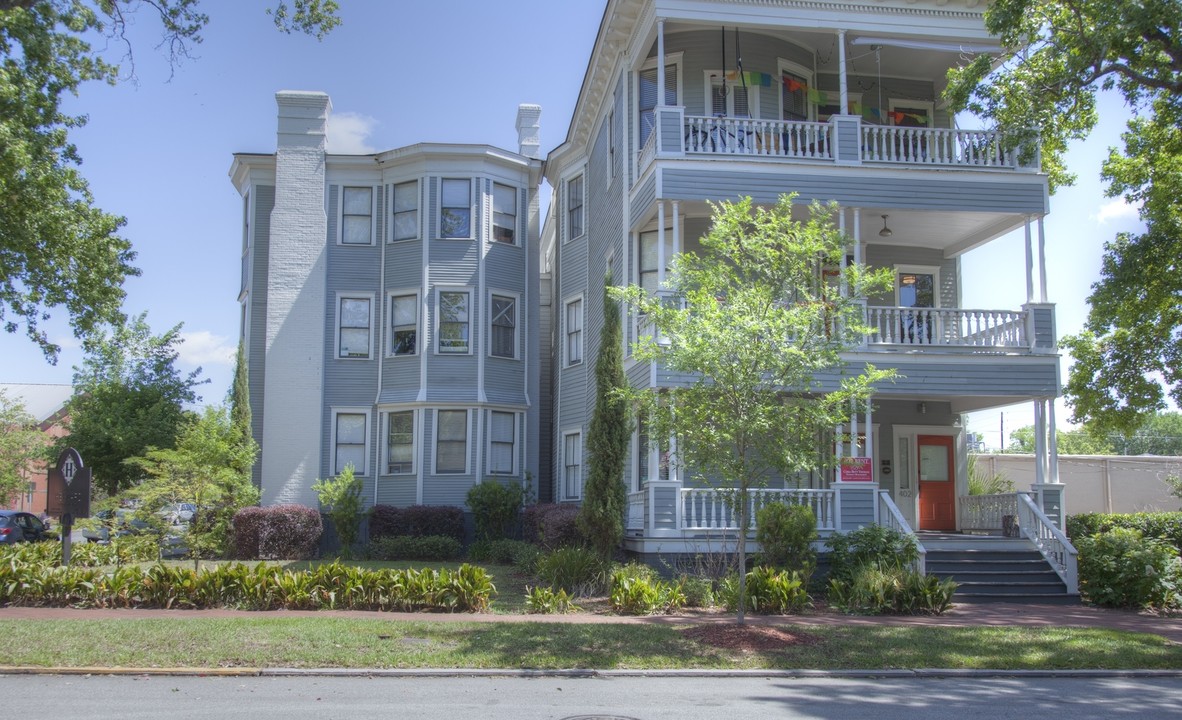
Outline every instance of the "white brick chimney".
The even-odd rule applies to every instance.
[[[540,159],[539,119],[542,109],[540,105],[532,104],[521,104],[518,109],[516,123],[519,139],[519,154],[532,159]]]

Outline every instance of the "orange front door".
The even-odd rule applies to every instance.
[[[922,435],[917,437],[918,453],[919,530],[951,531],[956,529],[955,510],[955,461],[954,440],[952,436],[928,436]]]

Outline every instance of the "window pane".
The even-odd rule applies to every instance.
[[[462,473],[466,471],[467,411],[440,410],[438,421],[438,432],[435,473]]]
[[[418,234],[418,222],[417,211],[410,211],[395,214],[393,221],[394,240],[403,240],[416,238]]]
[[[370,244],[370,239],[371,223],[370,218],[367,214],[366,216],[345,216],[343,219],[343,226],[342,243],[347,244]]]
[[[441,440],[463,440],[466,436],[466,419],[467,411],[463,410],[441,410],[439,413],[439,435]]]
[[[808,116],[807,97],[807,85],[804,78],[785,72],[782,77],[781,82],[784,120],[807,120]]]
[[[369,216],[371,212],[372,202],[372,188],[354,188],[346,187],[344,190],[343,213],[350,215],[362,215]]]
[[[448,238],[467,238],[471,236],[470,227],[470,210],[466,208],[458,209],[444,208],[441,213],[441,237]]]
[[[338,474],[344,471],[347,466],[352,464],[356,474],[362,474],[364,466],[364,448],[353,446],[339,446],[337,450],[337,457],[334,469],[334,474]]]
[[[494,212],[512,215],[516,215],[516,189],[511,187],[498,184],[494,184],[493,193],[493,202]]]
[[[515,338],[515,299],[493,296],[491,309],[492,317],[492,323],[491,354],[499,357],[513,358],[515,354],[514,342]]]
[[[369,333],[368,329],[364,329],[342,328],[340,334],[340,357],[368,357],[369,353]]]
[[[389,414],[388,461],[388,473],[395,474],[414,473],[413,454],[413,413],[408,411]]]
[[[442,182],[442,206],[447,207],[455,207],[468,208],[470,204],[470,181],[465,179],[444,179]]]
[[[396,355],[407,355],[416,353],[417,317],[418,298],[412,294],[404,296],[397,296],[392,299],[392,331],[391,352]]]
[[[507,412],[494,412],[491,413],[490,432],[491,439],[495,442],[512,442],[514,438],[514,414]]]
[[[511,215],[502,213],[494,213],[493,226],[493,237],[494,241],[510,244],[515,244],[515,231],[516,217]]]
[[[417,181],[408,182],[394,185],[394,194],[393,211],[396,213],[417,210],[418,204]]]
[[[650,271],[657,270],[658,266],[658,234],[655,232],[642,233],[640,237],[640,267],[641,271]]]
[[[405,295],[393,297],[393,325],[398,326],[411,325],[415,324],[417,315],[417,297],[413,295]]]
[[[440,305],[441,319],[453,322],[467,322],[468,318],[468,311],[467,307],[468,293],[444,292],[440,294]]]
[[[346,298],[341,300],[341,325],[344,327],[363,327],[368,328],[369,324],[369,300],[365,299],[354,299]]]

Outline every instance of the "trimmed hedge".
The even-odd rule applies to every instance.
[[[374,560],[405,560],[450,561],[460,557],[463,549],[461,543],[453,537],[437,535],[435,536],[393,536],[381,537],[371,541],[367,549],[368,558]]]
[[[1089,601],[1102,606],[1170,609],[1182,606],[1182,566],[1177,549],[1161,539],[1143,536],[1139,530],[1119,527],[1105,532],[1099,532],[1078,539],[1080,592]]]
[[[525,508],[523,512],[523,523],[525,540],[551,550],[563,547],[579,546],[583,544],[583,538],[576,521],[579,509],[576,505],[570,504],[536,504]]]
[[[451,506],[438,506],[418,505],[402,508],[386,505],[375,505],[370,512],[369,536],[371,541],[380,538],[395,536],[425,537],[432,536],[445,536],[450,537],[461,543],[465,540],[464,515],[462,508]]]
[[[320,514],[316,509],[294,504],[286,504],[264,507],[248,507],[238,511],[233,518],[235,558],[244,560],[272,559],[306,560],[315,556],[324,529]]]
[[[1147,538],[1155,538],[1171,544],[1182,553],[1182,512],[1143,512],[1126,514],[1104,513],[1085,513],[1068,516],[1066,523],[1066,533],[1074,545],[1081,539],[1118,528],[1136,530]]]
[[[290,571],[274,565],[261,564],[254,567],[236,563],[199,570],[156,564],[145,569],[128,565],[109,572],[89,568],[57,567],[15,561],[0,564],[0,604],[52,607],[199,609],[224,607],[255,610],[296,609],[337,609],[360,610],[478,612],[486,611],[496,590],[484,569],[466,564],[455,570],[369,570],[333,563],[302,571]]]

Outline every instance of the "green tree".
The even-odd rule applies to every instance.
[[[9,397],[5,391],[0,390],[0,506],[8,506],[24,491],[30,476],[30,465],[45,458],[49,443],[46,436],[37,426],[36,419],[27,413],[24,406],[18,399]]]
[[[1120,452],[1126,455],[1143,455],[1182,456],[1182,412],[1164,412],[1151,415],[1134,433],[1112,440]]]
[[[188,55],[188,45],[199,43],[209,17],[199,11],[200,0],[0,0],[0,199],[0,320],[9,334],[22,330],[55,363],[60,349],[39,326],[55,308],[65,308],[75,337],[84,338],[104,324],[120,324],[125,277],[138,275],[129,241],[117,235],[126,220],[99,209],[79,168],[82,159],[69,139],[69,131],[85,124],[86,116],[63,113],[61,102],[88,81],[116,82],[121,76],[120,68],[102,58],[102,44],[124,45],[127,57],[132,55],[124,31],[139,12],[155,16],[161,26],[161,43],[173,67]],[[320,37],[338,23],[334,0],[280,0],[269,10],[280,30],[305,32]],[[89,42],[95,38],[106,38],[96,50]]]
[[[622,394],[627,384],[623,366],[622,335],[619,304],[610,296],[611,278],[606,277],[604,291],[604,323],[600,333],[600,343],[595,367],[596,387],[596,403],[587,435],[588,467],[583,502],[576,520],[583,535],[604,559],[609,559],[623,537],[626,494],[623,475],[630,443],[632,426],[627,400]]]
[[[1111,441],[1103,435],[1095,435],[1088,427],[1068,430],[1056,430],[1057,453],[1061,455],[1115,455],[1116,450]],[[1010,434],[1011,443],[1008,452],[1033,454],[1035,450],[1035,426],[1025,426],[1015,430]]]
[[[341,546],[342,557],[350,558],[359,532],[363,503],[361,497],[363,486],[361,478],[355,476],[354,466],[350,463],[334,478],[323,480],[319,479],[312,485],[312,489],[317,495],[323,511],[332,521]]]
[[[1096,96],[1100,90],[1118,89],[1134,115],[1123,136],[1123,149],[1111,149],[1102,170],[1110,196],[1122,195],[1129,203],[1138,204],[1147,231],[1139,235],[1122,233],[1106,245],[1101,278],[1093,287],[1088,320],[1082,332],[1061,341],[1075,359],[1065,390],[1074,413],[1073,420],[1106,431],[1131,432],[1149,415],[1165,407],[1165,396],[1182,402],[1182,335],[1175,331],[1182,323],[1182,265],[1176,261],[1182,254],[1182,76],[1182,5],[1175,0],[995,0],[984,13],[987,29],[999,37],[1004,48],[999,63],[985,55],[950,73],[947,95],[955,109],[969,109],[998,123],[1016,143],[1037,139],[1052,189],[1073,180],[1062,162],[1069,141],[1086,137],[1097,123]]]
[[[744,623],[746,543],[751,523],[751,490],[766,483],[775,472],[787,478],[798,472],[835,464],[835,457],[820,458],[818,440],[847,420],[852,404],[863,408],[874,384],[892,375],[869,366],[860,374],[845,368],[840,354],[868,333],[857,298],[889,288],[889,270],[872,273],[852,263],[841,278],[851,291],[849,296],[834,294],[822,278],[822,268],[841,266],[851,240],[832,226],[833,207],[814,206],[807,222],[792,219],[792,196],[785,195],[772,207],[754,207],[750,198],[716,206],[710,231],[701,240],[702,252],[675,256],[668,286],[672,295],[652,294],[636,285],[615,293],[641,314],[654,334],[637,342],[633,355],[694,379],[682,386],[632,392],[653,437],[677,437],[676,461],[692,480],[728,489],[738,519],[737,548],[740,583],[737,622]],[[840,381],[827,385],[818,378],[822,373],[831,377],[836,370]]]
[[[240,436],[240,442],[246,444],[253,441],[252,420],[249,393],[248,364],[245,345],[240,341],[237,352],[234,377],[229,396],[231,421],[236,431]],[[248,473],[252,470],[249,465],[243,470]],[[253,456],[250,461],[253,465]]]
[[[85,356],[82,367],[74,367],[74,394],[69,404],[68,436],[59,441],[59,447],[74,446],[92,470],[95,486],[111,496],[129,488],[142,477],[140,468],[123,462],[129,458],[141,456],[150,448],[165,450],[175,447],[177,435],[187,416],[184,406],[199,401],[196,386],[208,381],[199,380],[200,369],[183,375],[175,366],[179,346],[182,342],[179,324],[160,336],[153,335],[144,313],[113,329],[98,331],[83,342]]]
[[[174,449],[149,448],[140,456],[127,459],[126,464],[137,469],[145,478],[127,494],[140,500],[140,516],[151,517],[177,503],[194,503],[198,508],[197,513],[184,530],[184,540],[196,567],[202,557],[225,557],[231,544],[233,516],[239,509],[259,503],[259,492],[251,482],[249,470],[257,453],[257,446],[249,438],[245,444],[224,406],[206,407],[200,415],[192,416],[181,426]]]

